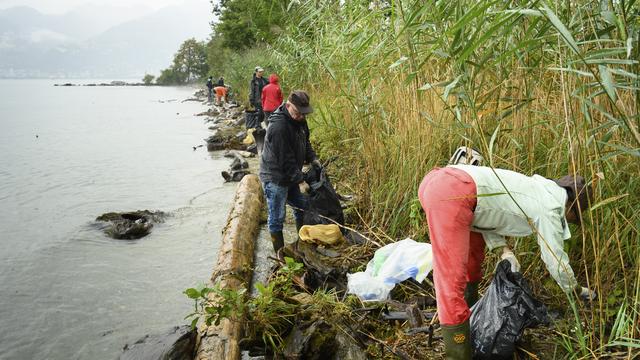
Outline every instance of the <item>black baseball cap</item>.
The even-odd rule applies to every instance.
[[[298,111],[302,114],[308,114],[313,112],[313,108],[310,106],[310,102],[309,95],[305,91],[301,90],[294,90],[289,96],[287,100],[296,107]]]

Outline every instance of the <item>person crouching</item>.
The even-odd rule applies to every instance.
[[[563,241],[571,237],[568,222],[580,224],[580,212],[586,210],[590,202],[590,190],[581,176],[566,176],[560,179],[550,180],[538,175],[528,176],[512,171],[472,165],[451,165],[444,168],[435,168],[426,175],[420,184],[418,196],[426,215],[433,252],[433,272],[438,314],[441,325],[447,359],[471,359],[472,355],[469,324],[470,308],[478,298],[478,284],[481,279],[485,243],[490,250],[503,248],[501,258],[510,261],[512,271],[519,271],[520,266],[516,257],[506,243],[505,236],[522,237],[536,233],[542,259],[552,277],[566,293],[577,292],[582,299],[594,299],[596,294],[587,288],[578,286],[567,255],[563,248]]]

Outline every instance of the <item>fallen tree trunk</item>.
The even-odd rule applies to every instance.
[[[259,229],[260,213],[263,201],[263,194],[260,182],[256,175],[247,175],[242,180],[237,188],[234,200],[223,233],[221,246],[218,253],[217,264],[211,278],[212,283],[220,282],[221,288],[237,290],[248,287],[251,279],[255,240]],[[239,341],[243,331],[243,324],[239,321],[224,319],[219,324],[201,328],[200,335],[200,344],[197,351],[196,360],[211,360],[215,359],[236,360],[240,359]]]

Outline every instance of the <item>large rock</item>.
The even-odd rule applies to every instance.
[[[119,358],[121,360],[192,360],[194,356],[196,343],[196,332],[191,330],[191,326],[186,325],[182,326],[176,326],[164,334],[151,335],[147,335],[130,345],[125,345],[122,353]]]
[[[207,146],[208,151],[222,150],[227,149],[238,149],[243,150],[246,146],[242,144],[242,140],[238,136],[238,131],[236,128],[227,126],[222,126],[217,129],[214,132],[209,138],[205,139]]]
[[[294,360],[301,359],[312,360],[331,359],[335,353],[337,345],[336,338],[336,329],[330,324],[321,319],[309,324],[296,324],[286,340],[286,345],[284,351],[284,358],[288,360]]]
[[[96,221],[101,222],[103,231],[109,236],[115,239],[138,239],[149,234],[152,228],[154,223],[162,222],[165,216],[164,212],[153,212],[146,210],[118,213],[114,212],[106,213],[96,218]]]

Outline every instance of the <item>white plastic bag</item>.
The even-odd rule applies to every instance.
[[[372,260],[368,263],[365,271],[353,274],[347,274],[348,282],[348,292],[357,295],[362,301],[379,301],[386,300],[390,292],[396,284],[412,277],[418,282],[422,282],[432,269],[432,257],[431,244],[417,242],[409,238],[401,241],[384,246],[376,251]]]

